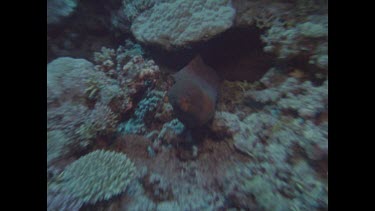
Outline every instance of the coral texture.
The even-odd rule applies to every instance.
[[[149,10],[138,16],[132,23],[131,30],[136,39],[145,43],[156,44],[168,49],[175,47],[185,46],[191,43],[206,40],[226,30],[232,26],[235,13],[234,9],[231,5],[230,1],[226,0],[191,0],[187,1],[183,0],[177,0],[170,3],[162,3],[158,4]]]
[[[67,154],[68,154],[68,147],[70,143],[71,145],[71,140],[67,138],[63,131],[59,130],[53,130],[47,132],[47,166],[51,166],[50,165],[53,161],[62,157]]]
[[[120,125],[119,130],[125,134],[143,134],[147,131],[147,126],[145,121],[151,117],[149,116],[153,116],[157,108],[161,103],[162,98],[164,97],[165,93],[160,91],[153,90],[149,92],[148,92],[144,98],[139,102],[134,114],[129,120],[125,122]]]
[[[156,4],[157,4],[161,2],[171,1],[169,0],[141,0],[137,1],[129,0],[122,0],[121,3],[121,7],[116,12],[112,14],[111,21],[111,25],[114,30],[117,30],[121,32],[121,33],[125,33],[130,31],[131,24],[135,18],[141,14],[143,12],[151,8]]]
[[[125,154],[118,153],[102,150],[98,150],[83,156],[66,167],[59,179],[59,183],[53,184],[50,185],[51,191],[60,192],[75,198],[83,203],[95,203],[103,200],[107,200],[125,191],[130,182],[132,181],[135,175],[135,168],[133,163],[129,160]]]
[[[233,5],[236,10],[235,26],[243,27],[244,26],[249,26],[254,25],[259,28],[267,28],[271,26],[276,21],[284,16],[289,13],[292,6],[293,5],[274,1],[260,1],[238,0],[233,0]]]
[[[262,103],[277,103],[280,109],[288,109],[296,111],[300,116],[308,118],[314,117],[324,111],[328,110],[328,79],[320,86],[315,86],[309,81],[302,83],[298,82],[295,78],[288,78],[287,80],[278,86],[268,88],[263,90],[251,91],[247,92],[246,97],[254,99]]]
[[[295,27],[287,27],[279,23],[273,24],[261,38],[266,44],[263,51],[275,53],[280,59],[289,59],[298,56],[304,55],[310,58],[310,63],[316,64],[320,67],[327,69],[328,67],[327,62],[323,60],[324,57],[328,57],[327,45],[328,39],[328,15],[313,15],[308,17],[307,17],[305,21],[297,23]],[[319,57],[319,59],[314,60],[315,57]]]

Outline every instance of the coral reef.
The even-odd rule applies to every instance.
[[[328,210],[328,26],[327,1],[323,0],[151,0],[131,1],[127,0],[109,1],[81,1],[76,6],[65,0],[57,11],[50,8],[58,2],[51,0],[47,2],[48,41],[47,72],[47,210],[99,211],[106,210]]]
[[[324,83],[320,86],[314,86],[310,81],[306,81],[303,83],[298,82],[295,78],[288,78],[285,82],[275,87],[271,87],[267,89],[262,90],[250,91],[246,93],[246,97],[262,103],[276,103],[280,109],[291,110],[296,111],[298,115],[305,118],[309,118],[314,117],[327,110],[328,108],[328,80],[324,81]]]
[[[233,6],[236,10],[235,25],[239,27],[247,27],[253,25],[261,29],[271,27],[274,22],[284,17],[289,13],[293,6],[294,5],[275,1],[259,1],[237,0],[233,0]]]
[[[187,1],[177,0],[176,1],[157,4],[156,6],[138,16],[132,23],[131,30],[137,40],[146,43],[159,45],[166,49],[171,49],[177,47],[183,47],[192,43],[208,39],[226,30],[232,26],[235,13],[235,11],[231,5],[230,1],[224,0],[215,1],[207,0],[191,0]]]
[[[216,113],[210,129],[220,138],[230,141],[237,150],[246,155],[256,162],[239,162],[234,165],[232,170],[228,170],[226,179],[225,192],[231,206],[244,209],[285,210],[296,210],[311,209],[315,210],[326,209],[328,204],[327,175],[326,167],[328,152],[328,122],[319,117],[327,112],[328,80],[319,86],[313,86],[311,81],[302,82],[296,79],[285,76],[281,79],[275,80],[281,73],[272,68],[260,81],[265,84],[266,88],[255,87],[245,93],[246,98],[251,98],[251,102],[257,102],[261,105],[256,113],[251,113],[241,120],[238,115],[221,111]],[[249,99],[243,102],[248,103]]]
[[[52,192],[60,193],[78,201],[79,204],[91,203],[92,204],[102,200],[107,200],[125,191],[127,187],[134,177],[135,175],[135,169],[134,165],[124,154],[101,150],[99,151],[95,151],[83,156],[66,167],[62,174],[53,182],[47,187]]]
[[[89,62],[82,59],[60,58],[48,64],[47,69],[47,130],[63,130],[69,138],[74,139],[78,145],[82,145],[83,141],[88,140],[96,136],[96,133],[106,133],[116,127],[118,119],[115,114],[111,111],[110,104],[117,99],[123,99],[121,89],[116,81],[107,77],[103,72],[95,71],[93,65]]]
[[[111,22],[113,30],[117,30],[121,32],[121,33],[125,33],[130,31],[130,27],[134,19],[138,16],[143,12],[153,7],[154,5],[159,3],[169,1],[167,0],[144,0],[136,1],[126,0],[122,0],[120,9],[113,13],[111,17]]]
[[[121,71],[124,65],[126,65],[133,57],[138,56],[143,56],[144,53],[141,46],[138,44],[133,43],[131,40],[126,40],[124,46],[120,45],[116,50],[114,49],[103,47],[102,48],[100,52],[95,52],[94,55],[94,61],[96,65],[97,63],[97,69],[100,69],[101,71],[108,72]]]
[[[69,145],[64,147],[64,151],[70,152],[77,154],[95,142],[94,140],[100,137],[109,137],[118,131],[118,126],[121,121],[132,109],[139,102],[134,97],[138,95],[143,95],[147,88],[151,87],[158,73],[158,67],[151,61],[144,61],[142,57],[138,56],[134,56],[127,64],[125,64],[127,71],[121,70],[114,78],[109,72],[104,70],[102,66],[95,68],[93,64],[83,59],[64,58],[60,58],[48,64],[47,69],[47,131],[53,131],[58,130],[65,134],[67,140],[72,140]],[[112,49],[103,48],[102,54],[95,54],[98,62],[116,60],[116,54]],[[140,109],[135,113],[143,118],[146,111],[144,106],[150,106],[145,102],[140,104]],[[62,146],[55,146],[58,142],[54,141],[53,143],[48,142],[52,150],[58,151]],[[51,159],[57,156],[51,151]],[[153,91],[150,95],[152,99],[156,99],[152,95]],[[153,110],[157,105],[155,103]]]
[[[273,24],[262,37],[262,40],[267,44],[264,48],[265,51],[274,53],[281,59],[290,59],[297,56],[304,56],[309,58],[311,64],[316,64],[320,67],[327,69],[327,59],[323,59],[328,57],[327,45],[328,39],[328,15],[313,15],[306,18],[306,21],[298,23],[293,27],[286,27],[281,24]]]
[[[123,123],[119,126],[119,131],[123,132],[126,134],[143,134],[146,132],[147,128],[145,121],[146,119],[150,119],[150,115],[151,116],[155,113],[156,109],[161,102],[163,97],[164,97],[165,93],[159,91],[153,90],[149,92],[148,92],[145,98],[144,98],[139,102],[134,114],[127,122]]]
[[[47,166],[50,166],[53,161],[67,155],[69,151],[69,146],[72,142],[71,140],[67,138],[63,131],[59,130],[53,130],[47,132]]]
[[[160,141],[161,142],[165,144],[170,144],[175,140],[177,136],[182,134],[185,128],[185,126],[177,119],[173,119],[173,120],[164,124],[157,137],[155,141],[156,142]]]

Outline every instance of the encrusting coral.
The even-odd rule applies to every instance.
[[[225,0],[218,0],[214,1],[208,0],[178,0],[171,2],[167,2],[158,4],[147,11],[142,13],[132,22],[131,31],[138,41],[159,45],[166,49],[171,49],[175,47],[183,47],[192,43],[207,40],[220,33],[226,30],[232,26],[235,14],[235,10],[231,5],[231,1]]]

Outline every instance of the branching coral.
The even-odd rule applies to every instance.
[[[108,136],[116,132],[117,125],[120,117],[132,107],[132,96],[135,92],[128,88],[127,84],[121,84],[120,81],[110,78],[103,72],[95,69],[91,63],[83,59],[63,58],[59,58],[48,64],[47,69],[47,130],[62,130],[69,140],[74,140],[71,148],[78,150],[85,147],[99,136]],[[110,50],[106,49],[107,55],[114,57]]]
[[[156,77],[159,72],[159,68],[155,63],[153,60],[147,60],[146,62],[142,56],[134,56],[127,64],[123,66],[122,71],[129,77],[135,77],[140,79],[141,81],[150,78],[158,78]]]
[[[125,64],[130,61],[132,57],[137,56],[143,56],[144,54],[142,47],[137,43],[134,43],[130,40],[126,40],[124,46],[119,46],[116,51],[117,70],[120,71]]]
[[[117,73],[114,71],[120,72],[125,64],[127,64],[133,57],[138,56],[143,56],[143,52],[142,47],[138,44],[134,43],[130,40],[126,40],[124,45],[120,45],[116,50],[104,47],[103,46],[100,52],[95,52],[94,55],[94,60],[95,64],[97,64],[96,68],[102,71],[107,72],[109,72],[106,74],[112,74]]]
[[[122,123],[119,128],[120,131],[125,133],[126,134],[141,134],[145,133],[147,128],[146,123],[147,119],[148,119],[153,116],[156,109],[161,102],[165,94],[164,92],[156,91],[157,90],[153,90],[148,93],[147,93],[146,97],[139,102],[138,106],[135,111],[133,116],[126,122]]]
[[[103,200],[107,200],[119,194],[123,193],[134,178],[135,174],[135,168],[133,163],[129,160],[125,154],[118,153],[100,150],[99,151],[95,151],[83,156],[65,168],[63,172],[55,183],[49,185],[50,192],[55,192],[67,195],[73,198],[81,204],[88,203],[94,204],[95,203]]]

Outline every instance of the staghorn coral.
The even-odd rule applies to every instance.
[[[235,13],[230,1],[224,0],[219,0],[215,1],[209,0],[191,0],[187,1],[179,0],[175,0],[177,1],[158,4],[149,10],[141,14],[134,20],[131,27],[131,31],[138,41],[151,44],[156,44],[166,49],[171,49],[174,47],[183,47],[191,43],[209,39],[214,36],[226,30],[232,26]]]
[[[69,196],[74,203],[83,204],[88,203],[92,204],[104,200],[108,200],[113,197],[124,192],[135,177],[135,168],[133,163],[129,160],[125,154],[101,150],[97,150],[82,157],[67,166],[63,172],[56,181],[49,185],[48,188],[51,193],[57,193],[54,195],[64,195]],[[67,201],[60,201],[61,204]]]

